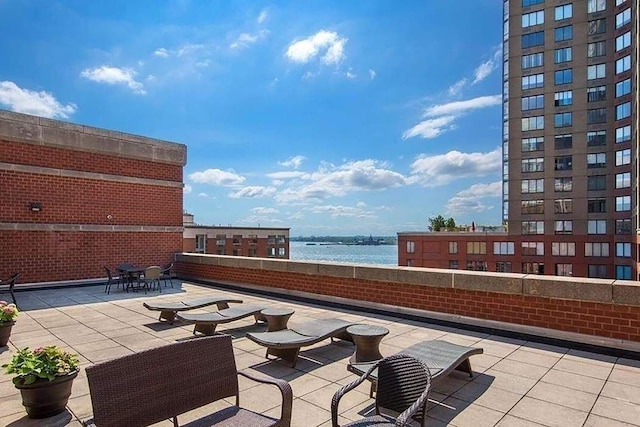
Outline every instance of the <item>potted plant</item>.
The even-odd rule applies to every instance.
[[[49,346],[33,349],[25,348],[17,352],[9,363],[2,365],[7,374],[17,374],[13,379],[14,386],[21,391],[23,405],[26,409],[29,418],[44,418],[58,414],[64,410],[71,392],[72,383],[79,371],[78,365],[79,361],[76,355],[65,351],[57,346]]]
[[[18,315],[18,310],[15,304],[9,304],[5,301],[0,300],[0,347],[7,345],[11,332],[13,326]]]

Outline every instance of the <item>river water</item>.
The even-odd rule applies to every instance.
[[[316,241],[314,245],[309,245],[304,242],[292,241],[290,244],[290,260],[320,261],[327,261],[343,263],[368,264],[377,265],[397,265],[398,260],[397,245],[382,245],[376,246],[354,245],[337,245],[329,243],[325,244]]]

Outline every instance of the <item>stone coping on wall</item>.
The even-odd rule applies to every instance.
[[[184,166],[186,162],[186,145],[120,132],[76,124],[30,115],[0,110],[0,139],[81,151],[97,153]]]
[[[180,262],[260,270],[268,270],[342,278],[369,280],[393,283],[403,283],[426,286],[510,294],[527,296],[635,306],[640,306],[640,282],[603,279],[577,278],[506,273],[476,272],[459,270],[437,269],[396,266],[381,266],[335,263],[316,261],[294,261],[286,259],[277,259],[184,253],[176,255],[176,261]]]

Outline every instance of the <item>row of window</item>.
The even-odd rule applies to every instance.
[[[544,94],[537,95],[534,95],[522,97],[521,102],[521,110],[525,111],[544,108]],[[554,106],[560,107],[573,105],[573,90],[554,92]],[[598,102],[606,100],[606,86],[602,85],[602,86],[591,87],[587,88],[587,102]],[[631,93],[631,79],[626,79],[615,84],[615,96],[616,98],[624,96]]]
[[[528,274],[536,274],[540,275],[544,274],[544,263],[529,262],[521,263],[521,272]],[[588,264],[588,278],[607,278],[607,265]],[[616,275],[616,279],[626,280],[630,280],[632,271],[630,266],[615,265]],[[560,276],[572,276],[573,266],[572,264],[561,263],[555,265],[555,275]],[[466,261],[466,269],[472,271],[488,271],[487,262],[481,261]],[[496,262],[495,266],[496,272],[512,272],[512,262]],[[449,260],[449,269],[458,269],[458,260]]]
[[[610,257],[610,244],[607,242],[586,242],[584,245],[584,253],[586,257]],[[551,251],[553,256],[576,256],[576,242],[551,242]],[[544,242],[521,242],[522,256],[543,256],[545,252],[544,249]],[[493,242],[493,255],[515,255],[515,242]],[[466,242],[466,253],[472,255],[485,255],[487,252],[487,242]],[[615,257],[631,258],[632,254],[632,243],[619,242],[615,244]],[[458,254],[458,242],[449,242],[449,254]],[[413,249],[414,242],[407,242],[407,253],[414,253],[408,249]]]
[[[521,162],[521,172],[540,172],[544,171],[544,158],[539,157],[537,158],[533,158],[523,159]],[[586,155],[587,163],[587,168],[601,168],[606,167],[606,153],[591,153]],[[554,170],[572,170],[573,161],[573,155],[564,155],[554,157]],[[621,166],[626,165],[631,163],[631,149],[617,150],[615,154],[615,166]]]
[[[521,35],[521,47],[524,49],[544,45],[544,30],[525,34]],[[559,27],[554,29],[554,42],[560,42],[570,40],[573,38],[573,25],[566,25],[568,26]],[[605,19],[600,19],[588,22],[587,31],[588,35],[594,35],[604,33],[606,32],[606,23]],[[629,31],[616,37],[615,42],[615,51],[618,52],[630,46],[631,44],[631,32]],[[630,22],[630,14],[629,17],[629,21],[624,22],[624,26]]]
[[[521,139],[521,148],[522,152],[529,152],[544,151],[544,137],[532,137]],[[590,131],[586,133],[587,146],[589,147],[606,145],[606,130],[598,130],[596,131]],[[567,149],[572,148],[573,144],[573,134],[554,135],[554,146],[556,150]],[[631,139],[631,125],[626,125],[616,129],[615,136],[615,144],[626,142]],[[626,151],[620,155],[626,156]]]
[[[521,200],[521,209],[523,214],[544,214],[544,199],[534,199],[532,200]],[[554,199],[554,214],[564,214],[573,213],[573,199],[569,198],[564,199]],[[587,200],[587,213],[606,213],[606,198],[592,198]],[[625,175],[622,179],[626,180],[625,184],[630,186],[630,173],[620,174]],[[601,233],[600,232],[588,233],[591,234],[606,234],[606,231]],[[624,232],[618,233],[616,234],[626,234],[626,227],[624,227]],[[620,224],[625,224],[623,219]]]
[[[544,52],[531,54],[522,56],[521,63],[523,70],[544,66]],[[573,68],[558,70],[554,72],[554,85],[569,84],[573,82]],[[594,80],[606,77],[606,63],[587,66],[587,80]],[[554,59],[555,63],[559,63],[571,61],[573,57],[571,47],[565,48],[554,50]],[[615,61],[615,74],[618,75],[631,69],[631,55],[627,55]],[[522,85],[523,89],[530,89],[544,86],[544,77],[537,76],[534,80],[528,79],[526,83],[523,76]],[[595,49],[594,52],[600,52]]]
[[[521,119],[521,130],[524,131],[544,130],[544,116],[532,116],[530,117],[525,117]],[[587,124],[595,124],[606,123],[607,119],[606,108],[587,109]],[[554,128],[569,127],[573,125],[573,112],[554,113]],[[631,116],[631,102],[626,102],[615,106],[615,120],[622,120]],[[527,106],[531,104],[527,101]],[[530,101],[534,102],[538,101]]]
[[[522,14],[522,28],[526,28],[544,24],[544,10]],[[606,32],[606,20],[603,18],[588,21],[587,28],[587,34],[590,35],[600,34]],[[567,19],[572,18],[572,3],[555,7],[555,21],[561,21]],[[619,29],[631,23],[631,8],[628,8],[615,15],[615,28]],[[564,25],[566,26],[554,28],[554,32],[561,28],[572,28],[572,25]],[[555,41],[560,41],[567,40],[567,38],[558,38],[556,33]]]

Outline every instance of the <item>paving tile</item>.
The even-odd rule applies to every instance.
[[[475,378],[474,381],[485,383],[489,383],[491,387],[495,387],[518,394],[524,395],[535,385],[536,380],[518,376],[490,369]]]
[[[548,426],[568,427],[573,426],[582,426],[587,417],[588,413],[547,402],[525,396],[510,412],[511,415]]]
[[[492,367],[492,370],[504,372],[523,377],[535,380],[539,380],[541,378],[548,372],[548,368],[534,365],[513,360],[504,359]]]
[[[504,413],[508,412],[522,397],[522,395],[491,386],[490,384],[483,384],[474,381],[468,384],[453,394],[454,398],[492,409]]]
[[[600,396],[597,400],[592,410],[592,414],[624,422],[635,425],[640,425],[640,406],[624,401],[603,396]]]
[[[619,421],[608,418],[602,417],[594,414],[590,414],[585,423],[583,427],[631,427],[634,425]]]
[[[540,366],[546,368],[550,368],[554,366],[560,359],[563,355],[552,356],[552,355],[537,353],[538,352],[525,351],[520,348],[507,356],[505,360],[514,360],[520,362],[527,363],[533,365]]]
[[[525,395],[529,397],[586,412],[590,411],[597,398],[597,395],[545,382],[539,382]]]
[[[604,396],[621,400],[640,405],[640,384],[638,383],[635,385],[637,386],[620,383],[609,381],[605,385],[601,393],[602,396]]]
[[[544,425],[542,424],[536,423],[532,421],[520,418],[510,415],[506,415],[495,425],[498,427],[538,427]]]
[[[605,366],[589,363],[585,363],[573,360],[570,360],[562,358],[554,367],[555,369],[600,379],[607,379],[612,369],[612,365]]]
[[[444,403],[450,407],[440,406],[435,407],[428,411],[429,416],[438,420],[458,426],[475,426],[479,427],[486,426],[493,426],[503,417],[504,413],[482,406],[460,400],[453,398],[447,398]]]
[[[326,408],[328,411],[331,407],[331,402],[334,395],[342,386],[338,384],[329,384],[329,385],[313,391],[302,396],[299,398],[322,408]],[[351,390],[344,395],[340,401],[339,408],[339,414],[350,409],[363,402],[371,400],[373,402],[366,393],[363,393],[358,390]]]
[[[634,372],[640,372],[640,360],[636,360],[623,358],[619,358],[617,361],[615,367],[614,365],[614,370],[619,369],[626,370]]]
[[[318,407],[302,399],[295,399],[293,403],[294,410],[292,416],[291,423],[291,427],[313,427],[321,425],[331,420],[330,408],[326,408],[326,409]],[[279,418],[280,414],[279,410],[272,410],[265,413],[266,415]]]
[[[579,390],[594,394],[599,394],[606,380],[581,375],[556,369],[550,369],[540,381],[563,386],[575,390]]]
[[[640,385],[640,372],[633,371],[624,369],[613,369],[607,381],[610,381],[630,385]]]

